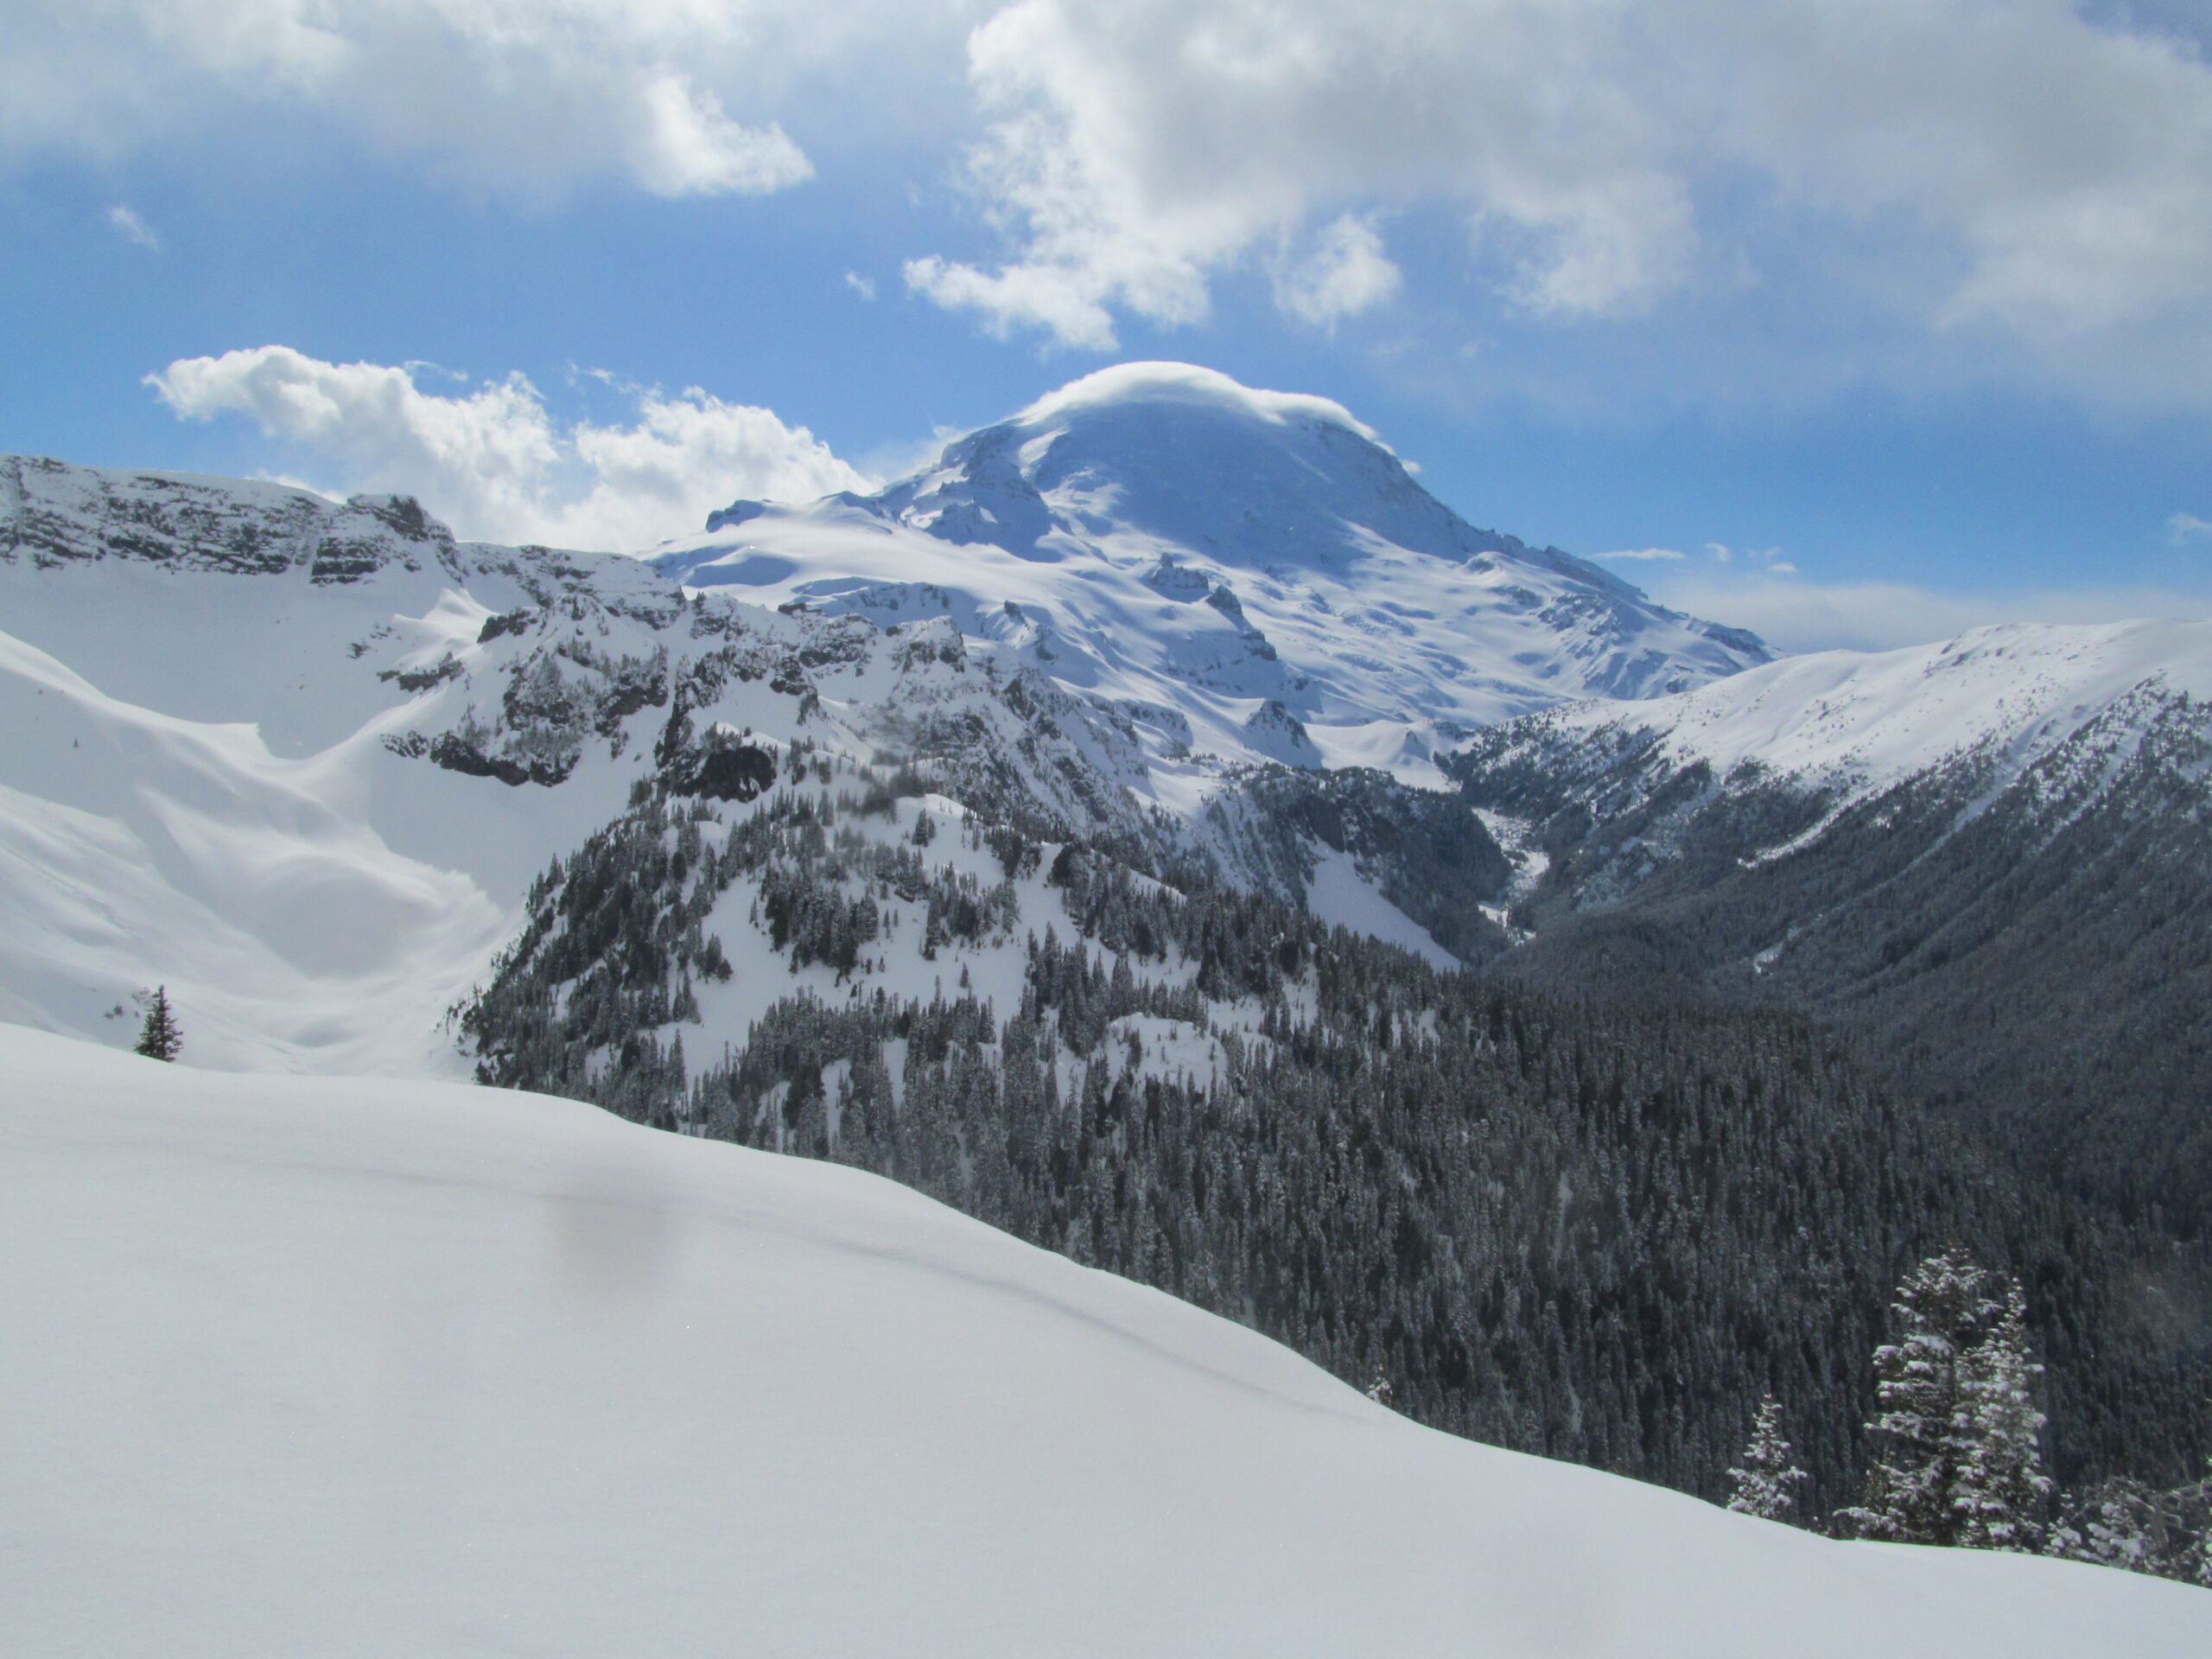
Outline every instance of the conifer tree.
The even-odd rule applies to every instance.
[[[2054,1484],[2043,1471],[2037,1436],[2046,1420],[2032,1402],[2031,1380],[2044,1369],[2028,1355],[2023,1291],[2016,1281],[2009,1286],[2004,1308],[1963,1363],[1955,1432],[1958,1457],[1952,1505],[1957,1518],[1957,1542],[1967,1547],[2024,1551],[2039,1548],[2044,1531],[2042,1516]]]
[[[1762,1399],[1750,1441],[1741,1455],[1741,1465],[1728,1470],[1733,1491],[1726,1506],[1730,1510],[1770,1520],[1785,1520],[1795,1502],[1790,1488],[1808,1478],[1805,1471],[1791,1464],[1791,1445],[1780,1435],[1780,1406],[1770,1393]]]
[[[2208,1516],[2202,1529],[2183,1553],[2178,1576],[2184,1581],[2212,1589],[2212,1516]]]
[[[2101,1483],[2086,1492],[2069,1494],[2062,1517],[2049,1529],[2046,1554],[2136,1572],[2161,1573],[2171,1537],[2179,1532],[2179,1518],[2171,1510],[2171,1494],[2158,1492],[2139,1481],[2120,1476]]]
[[[1962,1517],[1955,1503],[1961,1469],[1961,1414],[1965,1409],[1966,1359],[1997,1306],[1981,1294],[1987,1274],[1954,1250],[1924,1259],[1901,1284],[1892,1311],[1898,1323],[1898,1340],[1878,1348],[1874,1357],[1880,1412],[1866,1427],[1882,1439],[1883,1454],[1868,1472],[1861,1505],[1840,1512],[1838,1519],[1863,1537],[1896,1542],[1949,1544],[1957,1541]]]
[[[166,1062],[174,1062],[181,1051],[182,1038],[163,987],[157,988],[146,1005],[147,1010],[135,1052],[140,1055]]]

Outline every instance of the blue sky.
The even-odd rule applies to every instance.
[[[1983,620],[2212,612],[2212,88],[2198,9],[2035,0],[1870,0],[1778,8],[1754,0],[1413,0],[1387,17],[1324,0],[796,5],[789,0],[129,0],[99,10],[21,0],[0,81],[0,448],[97,462],[292,477],[325,489],[410,488],[467,534],[635,546],[691,526],[705,505],[748,493],[804,493],[912,465],[938,433],[986,423],[1106,362],[1169,356],[1343,402],[1420,465],[1427,485],[1476,523],[1602,556],[1665,597],[1799,647],[1926,639]]]

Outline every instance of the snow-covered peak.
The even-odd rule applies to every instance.
[[[1440,728],[1491,722],[1581,696],[1642,698],[1686,689],[1770,659],[1756,637],[1670,613],[1610,574],[1565,553],[1471,526],[1431,495],[1371,430],[1329,400],[1248,389],[1215,372],[1174,364],[1134,364],[1099,372],[1040,400],[1009,420],[953,440],[932,466],[869,497],[843,494],[801,506],[739,502],[653,558],[656,567],[694,587],[734,586],[764,601],[856,612],[885,620],[949,613],[978,647],[1018,658],[1094,701],[1169,711],[1200,750],[1234,761],[1279,757],[1248,734],[1283,730],[1271,703],[1306,730],[1315,764],[1381,764],[1420,777]]]

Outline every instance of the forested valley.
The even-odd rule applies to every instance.
[[[2194,1338],[2208,1275],[2191,1248],[2022,1173],[1973,1133],[1903,1096],[1836,1032],[1790,1011],[1586,995],[1452,971],[1182,866],[927,810],[915,770],[829,761],[795,745],[771,794],[738,805],[642,785],[630,811],[537,882],[523,934],[457,1018],[486,1082],[587,1097],[639,1122],[883,1173],[1024,1238],[1247,1322],[1433,1426],[1720,1497],[1765,1396],[1772,1395],[1807,1473],[1798,1512],[1818,1522],[1861,1495],[1878,1400],[1870,1357],[1891,1332],[1893,1289],[1920,1259],[1949,1248],[2020,1281],[2041,1378],[2050,1469],[2074,1491],[2122,1478],[2163,1489],[2196,1479],[2212,1446],[2212,1365]],[[763,976],[774,989],[741,1044],[700,1052],[699,995],[735,976]],[[1002,1005],[970,988],[965,963],[1014,956],[1020,995]],[[914,944],[949,975],[918,995],[885,962]],[[938,822],[997,878],[953,869],[929,843]]]

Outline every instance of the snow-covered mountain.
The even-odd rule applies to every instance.
[[[12,713],[0,746],[0,842],[16,874],[0,887],[0,1009],[67,1031],[123,1034],[132,988],[170,982],[199,1012],[199,1057],[223,1064],[414,1070],[450,1063],[439,1019],[513,933],[531,879],[621,811],[643,779],[711,798],[749,797],[788,768],[794,740],[828,757],[918,764],[939,797],[1040,836],[1100,837],[1268,887],[1446,961],[1476,948],[1501,869],[1480,826],[1376,777],[1319,784],[1306,830],[1284,839],[1237,768],[1372,760],[1440,782],[1425,759],[1439,722],[1484,719],[1595,688],[1627,696],[1703,680],[1764,656],[1756,641],[1663,612],[1588,565],[1468,530],[1342,410],[1169,365],[1094,375],[1008,423],[951,445],[940,467],[871,500],[731,511],[722,527],[652,562],[460,543],[411,499],[363,497],[342,505],[277,485],[0,460],[0,690]],[[1397,849],[1409,843],[1441,880],[1414,882]]]
[[[1950,641],[1881,653],[1832,652],[1783,659],[1692,691],[1631,705],[1587,699],[1491,728],[1444,763],[1495,830],[1519,848],[1548,847],[1527,871],[1581,910],[1613,904],[1649,887],[1712,887],[1721,842],[1740,874],[1791,859],[1830,855],[1852,827],[1869,822],[1902,846],[1908,820],[1947,841],[1989,818],[2018,823],[2045,838],[2096,809],[2124,803],[2135,815],[2184,823],[2212,802],[2212,621],[2148,620],[2092,626],[2005,625],[1977,629]],[[1765,918],[1776,938],[1800,934],[1815,918],[1793,910]],[[1783,954],[1779,950],[1757,964],[1763,974]]]
[[[1923,706],[1909,664],[1757,664],[1758,645],[1658,611],[1586,567],[1459,526],[1341,412],[1157,369],[1077,386],[873,501],[745,511],[663,563],[458,543],[415,502],[20,459],[0,466],[0,1016],[123,1046],[139,988],[168,986],[194,1065],[297,1072],[461,1073],[594,1101],[643,1122],[889,1172],[1017,1233],[1251,1321],[1352,1380],[1386,1368],[1422,1421],[1713,1491],[1765,1379],[1814,1415],[1808,1455],[1823,1506],[1847,1500],[1865,1449],[1856,1382],[1894,1272],[1932,1226],[2001,1249],[2060,1236],[2051,1195],[1993,1178],[1812,1039],[1698,1012],[1650,1020],[1511,994],[1438,969],[1559,965],[1607,906],[1675,889],[1733,902],[1738,872],[1887,868],[1756,857],[1844,808],[1890,833],[1874,769],[1713,767],[1662,747],[1696,709],[1755,763],[1758,728],[1904,730]],[[2202,1458],[2183,1409],[2190,1331],[2139,1337],[2147,1300],[2188,1306],[2194,1281],[2142,1265],[2134,1239],[2091,1229],[2040,1268],[2038,1308],[2081,1342],[2051,1361],[2063,1467],[2175,1480]],[[1948,845],[1999,758],[2029,754],[2012,782],[2099,784],[2094,747],[2140,703],[2120,648],[2108,666],[2040,702],[1972,652],[1942,740],[1982,770],[1925,769],[1923,847]],[[1804,883],[1757,893],[1753,921],[1801,931],[1733,950],[1728,926],[1668,946],[1692,995],[1713,989],[1701,950],[1770,989],[1792,982],[1806,929],[1838,909]],[[1465,721],[1590,687],[1655,691],[1694,689],[1469,729]],[[1719,801],[1715,857],[1675,857],[1667,811]],[[2186,760],[2197,705],[2183,697],[2127,753]],[[2138,846],[2108,815],[2069,822],[2097,869]],[[2105,790],[2183,861],[2164,796]],[[1456,628],[1483,652],[1478,674],[1423,653]],[[1389,652],[1344,619],[1407,608]],[[1755,1333],[1804,1327],[1819,1334],[1775,1355]]]
[[[0,1368],[0,1483],[10,1496],[0,1584],[10,1649],[24,1653],[372,1656],[1022,1656],[1573,1655],[1716,1659],[1930,1651],[1970,1659],[2201,1655],[2212,1597],[2184,1586],[2033,1557],[1834,1542],[1605,1474],[1471,1444],[1414,1426],[1252,1332],[991,1231],[910,1192],[858,1172],[648,1133],[573,1102],[442,1084],[213,1076],[0,1026],[0,1316],[22,1362]]]
[[[1421,778],[1438,727],[1483,725],[1571,697],[1640,698],[1684,690],[1770,659],[1756,637],[1671,613],[1592,563],[1467,524],[1428,493],[1370,429],[1329,400],[1249,389],[1217,372],[1179,364],[1141,363],[1109,368],[1072,383],[1005,422],[954,440],[934,466],[869,498],[842,493],[804,506],[742,502],[713,516],[705,534],[673,543],[652,562],[688,584],[886,622],[950,613],[965,634],[1134,719],[1152,747],[1303,766],[1402,767]]]
[[[1907,1087],[1967,1116],[2061,1186],[2196,1235],[2212,1224],[2212,1030],[2202,1012],[2212,1001],[2212,622],[1984,627],[1943,644],[1874,655],[1837,652],[1784,660],[1682,695],[1632,706],[1580,702],[1487,729],[1445,763],[1501,841],[1524,851],[1516,971],[1549,982],[1665,999],[1711,996],[1792,1006],[1834,1020],[1893,1065]]]

